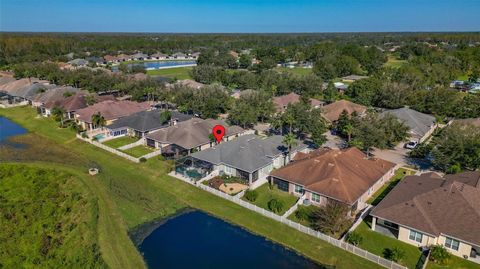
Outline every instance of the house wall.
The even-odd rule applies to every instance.
[[[426,234],[421,231],[412,229],[399,225],[398,235],[397,239],[404,242],[414,246],[419,247],[435,245],[440,245],[445,246],[446,236],[442,235],[438,236],[438,237]],[[472,245],[457,239],[459,241],[460,241],[458,250],[451,249],[446,247],[449,252],[454,255],[460,257],[468,256],[469,258],[472,249]],[[423,234],[422,238],[422,242],[418,242],[409,238],[410,232],[412,230],[419,232]],[[374,222],[381,224],[384,220],[374,217]],[[375,225],[372,225],[372,229],[375,229]]]
[[[366,203],[371,196],[387,182],[388,182],[390,178],[394,175],[396,170],[397,170],[397,167],[395,167],[391,169],[379,179],[371,186],[369,190],[368,190],[357,200],[358,204],[357,210],[361,210],[365,208],[367,205]]]

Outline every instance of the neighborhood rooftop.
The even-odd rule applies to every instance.
[[[79,110],[76,112],[79,120],[90,123],[94,114],[99,113],[103,116],[105,120],[111,120],[120,118],[135,113],[151,108],[148,102],[139,103],[130,101],[117,101],[107,100]]]
[[[151,139],[159,142],[166,143],[175,144],[186,149],[191,149],[210,142],[210,137],[212,129],[215,125],[221,125],[226,126],[226,130],[225,135],[228,136],[240,133],[244,131],[241,127],[235,126],[227,126],[223,121],[211,119],[204,120],[199,118],[192,118],[192,119],[179,123],[173,126],[168,127],[147,135],[147,139]]]
[[[107,126],[110,130],[117,129],[127,127],[141,132],[145,132],[161,128],[169,125],[169,121],[165,122],[161,122],[161,114],[166,110],[153,110],[149,111],[142,111],[119,119]],[[180,122],[188,120],[194,116],[178,112],[179,111],[171,111],[171,119]]]
[[[392,163],[381,159],[367,159],[365,154],[356,148],[351,148],[344,150],[320,149],[306,155],[304,154],[296,158],[294,162],[271,173],[272,176],[304,186],[305,189],[327,196],[339,201],[349,204],[355,203],[370,187],[396,165]]]
[[[417,138],[421,138],[425,136],[431,129],[435,124],[435,117],[431,115],[425,114],[409,108],[407,107],[397,109],[384,111],[382,115],[390,114],[402,121],[410,128],[411,136]]]
[[[480,215],[480,171],[468,172],[442,177],[432,172],[416,176],[409,176],[403,179],[372,211],[371,215],[377,217],[436,236],[441,234],[463,240],[476,245],[480,247],[480,235],[479,231]]]
[[[332,122],[338,120],[342,112],[345,111],[349,114],[351,114],[355,112],[359,115],[363,114],[366,112],[367,108],[364,106],[351,102],[347,100],[340,100],[333,103],[324,106],[323,109],[323,116],[328,120]]]
[[[299,102],[301,97],[301,96],[293,92],[286,95],[275,97],[273,99],[273,103],[275,104],[277,112],[283,112],[289,104],[294,104]],[[312,107],[318,107],[324,104],[323,103],[323,102],[316,99],[311,98],[308,100],[310,100]]]
[[[278,135],[264,138],[252,134],[241,136],[231,141],[221,143],[211,148],[192,154],[192,157],[201,160],[217,165],[219,164],[223,164],[251,173],[272,163],[272,159],[277,156],[284,153],[288,150],[283,144],[283,137]],[[297,141],[297,146],[293,147],[293,150],[298,150],[308,147],[299,141]]]

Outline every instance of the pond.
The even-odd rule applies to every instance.
[[[232,225],[222,220],[209,215],[200,211],[191,211],[170,219],[162,224],[143,240],[138,247],[150,269],[162,268],[167,269],[195,268],[200,269],[230,268],[228,269],[261,268],[267,269],[274,268],[284,269],[291,268],[325,268],[302,256],[262,237],[253,234],[237,226]]]
[[[0,116],[0,143],[6,142],[7,138],[27,133],[27,130],[21,126],[6,118]]]
[[[195,65],[197,61],[191,60],[171,60],[167,61],[149,61],[141,62],[137,63],[127,64],[128,68],[134,65],[139,66],[144,66],[146,70],[148,70],[170,68],[189,66]],[[118,66],[112,66],[112,70],[114,71],[118,71]]]

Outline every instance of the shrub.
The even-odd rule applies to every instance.
[[[246,199],[251,202],[255,202],[258,197],[258,192],[254,190],[247,190],[245,193],[245,199]]]
[[[147,159],[143,157],[142,157],[138,160],[143,163],[147,161]]]
[[[385,258],[392,261],[397,262],[401,260],[405,257],[405,252],[404,250],[397,247],[395,247],[391,249],[389,248],[384,249],[383,254]]]
[[[362,235],[356,232],[351,232],[347,234],[346,239],[347,242],[355,246],[358,246],[363,240],[363,239]]]
[[[430,252],[429,260],[435,263],[442,264],[446,264],[448,260],[449,260],[451,255],[444,246],[440,245],[436,245],[431,247]]]
[[[295,216],[297,219],[306,221],[310,219],[310,213],[306,207],[299,206],[296,212],[295,211]]]
[[[282,201],[278,200],[274,198],[275,199],[271,199],[268,203],[268,207],[272,212],[277,213],[281,212],[284,206]]]
[[[81,134],[82,138],[88,138],[88,134],[87,136],[86,132],[82,132]]]

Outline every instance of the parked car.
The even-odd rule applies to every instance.
[[[407,143],[404,145],[405,148],[410,149],[415,149],[418,144],[418,143],[414,141],[411,141]]]

